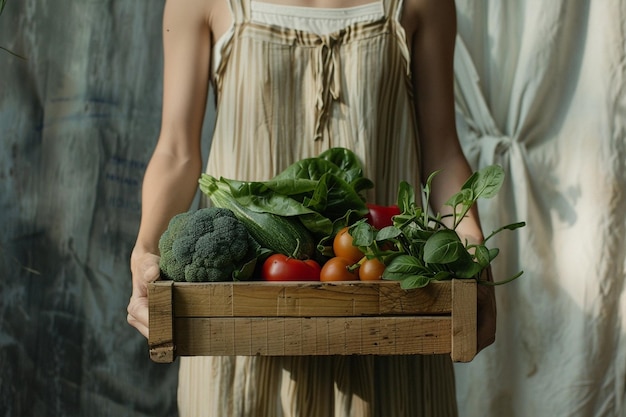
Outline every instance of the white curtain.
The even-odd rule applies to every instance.
[[[525,228],[499,234],[492,244],[502,249],[493,267],[496,281],[524,269],[524,275],[515,282],[496,288],[498,311],[497,341],[468,364],[456,364],[460,417],[567,417],[626,416],[626,0],[457,0],[459,31],[455,60],[457,123],[464,149],[474,168],[496,163],[504,166],[508,179],[498,196],[479,205],[485,233],[507,223],[527,221]]]

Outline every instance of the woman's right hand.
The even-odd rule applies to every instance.
[[[160,274],[159,262],[160,258],[158,255],[149,252],[139,253],[134,252],[131,256],[132,288],[132,292],[127,309],[127,320],[129,324],[137,329],[144,337],[148,338],[149,334],[149,323],[148,304],[147,289],[148,283],[154,282],[159,278]]]

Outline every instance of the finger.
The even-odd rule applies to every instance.
[[[140,297],[147,296],[147,284],[157,281],[160,277],[160,269],[159,264],[152,259],[141,264],[138,269],[138,273],[133,275],[133,296]]]
[[[127,319],[128,323],[132,326],[137,330],[147,339],[149,338],[149,327],[143,324],[138,321],[132,316],[128,313]]]
[[[150,260],[145,262],[143,266],[143,271],[142,276],[145,282],[149,283],[157,280],[160,276],[159,257],[155,256],[150,259]]]
[[[131,297],[127,310],[128,314],[127,319],[129,323],[138,330],[146,337],[148,336],[149,318],[149,314],[148,301],[147,297],[135,297]]]

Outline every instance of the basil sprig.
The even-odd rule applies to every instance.
[[[525,226],[525,222],[514,223],[501,227],[494,231],[479,244],[464,243],[456,232],[456,228],[479,198],[492,198],[499,192],[504,179],[504,171],[499,165],[491,165],[473,174],[464,184],[445,204],[452,208],[452,214],[444,216],[438,213],[434,214],[428,209],[432,182],[438,171],[429,176],[418,201],[414,190],[406,181],[400,184],[397,201],[401,214],[394,217],[393,224],[378,231],[374,229],[364,221],[359,221],[351,226],[351,233],[355,243],[364,253],[380,258],[387,265],[382,279],[401,281],[402,288],[420,288],[435,280],[443,280],[455,278],[466,279],[474,278],[480,283],[497,285],[512,281],[522,275],[522,271],[503,281],[492,283],[480,279],[481,274],[499,254],[498,248],[489,248],[486,243],[495,235],[504,230],[514,230]],[[389,249],[389,243],[393,243],[393,247]]]

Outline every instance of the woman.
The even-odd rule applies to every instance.
[[[331,146],[350,147],[361,159],[367,176],[373,180],[376,188],[368,195],[369,201],[384,204],[394,202],[401,179],[416,185],[433,171],[442,170],[433,183],[431,202],[439,212],[449,196],[458,191],[471,172],[459,144],[455,127],[453,93],[453,55],[456,32],[454,0],[207,0],[166,0],[163,25],[164,63],[163,117],[160,136],[145,175],[142,200],[142,221],[132,256],[133,292],[128,308],[128,322],[148,337],[146,283],[158,278],[158,240],[172,215],[189,209],[202,168],[200,138],[210,79],[217,95],[216,124],[207,169],[211,175],[243,180],[267,180],[300,158],[315,156]],[[182,416],[456,416],[453,368],[448,356],[357,357],[206,357],[180,358],[179,407]],[[479,350],[493,342],[495,333],[495,303],[492,292],[483,289],[479,298]],[[476,242],[484,239],[475,209],[458,229],[463,238]]]

